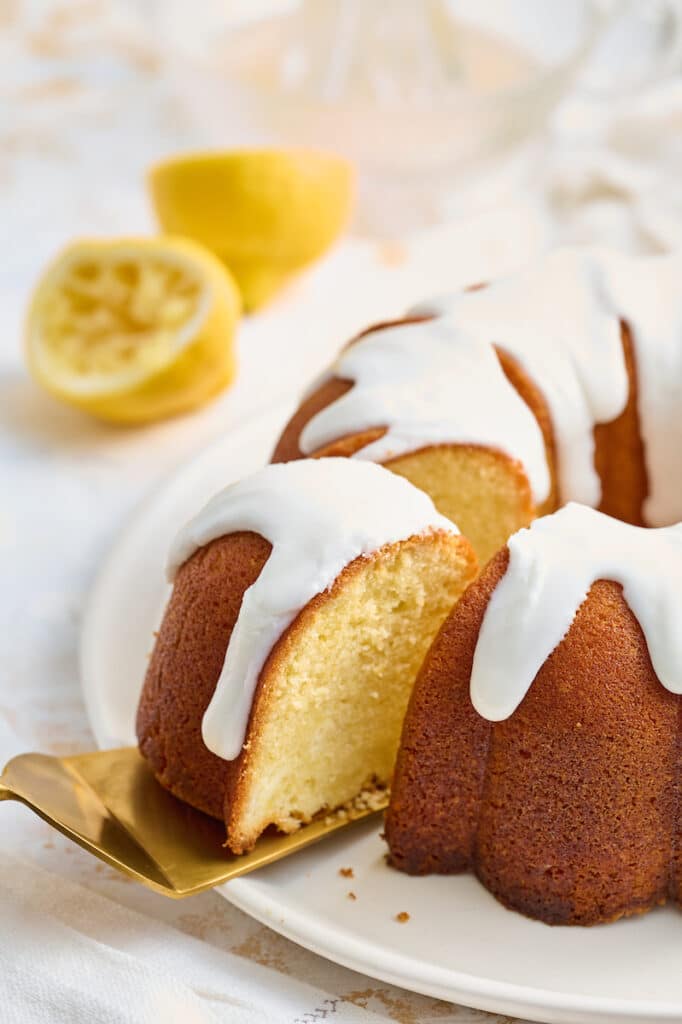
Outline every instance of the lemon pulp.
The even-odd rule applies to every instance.
[[[196,405],[227,384],[234,374],[233,332],[239,313],[239,297],[227,270],[208,252],[193,243],[177,239],[149,240],[143,239],[75,244],[57,258],[38,285],[28,317],[27,338],[29,364],[38,380],[55,395],[110,419],[133,421],[157,418]]]

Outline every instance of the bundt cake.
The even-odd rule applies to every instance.
[[[547,922],[592,924],[645,910],[669,898],[682,902],[680,728],[682,671],[682,543],[682,512],[682,257],[635,260],[600,251],[570,249],[506,279],[415,308],[403,321],[380,324],[353,341],[326,375],[314,384],[279,439],[270,467],[220,493],[178,537],[169,560],[174,586],[150,662],[138,711],[139,747],[161,783],[184,801],[225,821],[229,850],[243,853],[271,824],[285,832],[390,781],[407,703],[386,828],[392,864],[409,873],[473,871],[502,903]]]
[[[186,802],[226,822],[228,848],[236,854],[249,849],[269,825],[291,832],[320,812],[342,806],[370,787],[385,787],[390,779],[408,696],[428,646],[451,607],[476,572],[476,559],[469,544],[421,491],[379,466],[343,459],[319,459],[269,467],[219,493],[177,537],[169,560],[174,586],[153,651],[139,705],[137,728],[140,749],[162,785]]]
[[[385,827],[392,865],[410,874],[473,871],[492,894],[509,907],[552,924],[593,924],[644,911],[669,899],[682,903],[680,722],[682,683],[682,524],[655,530],[626,525],[582,505],[571,504],[514,535],[465,593],[444,624],[426,658],[408,706]]]
[[[342,455],[379,461],[426,491],[442,513],[455,521],[472,543],[482,564],[520,527],[570,501],[579,501],[632,524],[659,526],[682,519],[682,344],[682,258],[679,254],[637,260],[595,249],[559,249],[532,267],[494,283],[413,308],[408,321],[366,333],[345,350],[331,370],[305,398],[281,436],[272,460],[285,461],[307,455]]]

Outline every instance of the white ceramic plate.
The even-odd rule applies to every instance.
[[[418,992],[484,1009],[546,1022],[629,1021],[682,1021],[682,916],[675,910],[660,910],[640,918],[592,929],[550,928],[505,910],[470,876],[409,878],[386,867],[377,821],[361,824],[297,856],[222,887],[222,895],[249,914],[302,945],[345,966]],[[82,643],[82,679],[89,716],[100,746],[133,744],[135,707],[148,654],[168,591],[162,570],[169,542],[178,527],[218,488],[265,463],[287,410],[280,408],[214,444],[182,467],[141,507],[103,566],[86,613]],[[353,880],[339,876],[340,866],[354,868]],[[400,911],[408,911],[411,920],[400,925],[394,918]]]

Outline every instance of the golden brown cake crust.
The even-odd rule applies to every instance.
[[[635,354],[631,333],[627,325],[622,322],[621,331],[625,365],[629,382],[629,391],[626,405],[622,413],[610,423],[597,425],[595,429],[595,467],[602,483],[602,497],[599,510],[623,521],[636,525],[644,525],[643,506],[648,490],[644,448],[639,422],[638,405],[638,381]]]
[[[534,415],[543,436],[548,467],[550,474],[550,492],[542,507],[537,510],[539,515],[555,511],[558,505],[557,455],[553,424],[548,405],[540,388],[523,370],[515,359],[500,346],[495,346],[499,361],[507,378]]]
[[[217,818],[223,819],[226,787],[234,772],[234,764],[220,759],[205,747],[201,734],[201,720],[215,689],[231,634],[238,616],[244,591],[256,580],[271,551],[271,545],[259,535],[247,531],[219,538],[202,548],[179,568],[147,671],[137,715],[137,733],[140,750],[163,785],[181,799]]]
[[[300,437],[305,426],[312,418],[325,408],[341,397],[353,387],[353,382],[334,377],[320,385],[316,390],[303,401],[285,427],[276,445],[271,458],[272,463],[288,462],[305,457],[300,448]]]
[[[611,422],[596,425],[594,432],[595,449],[594,458],[595,468],[601,481],[602,497],[599,507],[600,511],[634,525],[644,525],[643,506],[648,490],[643,441],[639,424],[637,368],[632,336],[627,324],[621,322],[621,335],[625,367],[629,383],[627,402],[621,414]],[[525,373],[513,357],[498,346],[498,356],[506,376],[534,414],[543,435],[551,479],[551,493],[538,514],[546,514],[557,509],[561,503],[558,484],[558,457],[551,415],[540,386]]]
[[[407,712],[386,830],[393,865],[410,873],[472,869],[491,892],[507,906],[552,924],[595,924],[642,911],[677,894],[673,850],[678,812],[678,734],[679,698],[664,689],[653,672],[644,635],[618,584],[603,580],[595,582],[565,638],[542,667],[522,704],[507,721],[489,723],[476,714],[469,699],[471,664],[480,626],[490,595],[506,568],[508,553],[503,550],[465,594],[441,630],[425,662]]]

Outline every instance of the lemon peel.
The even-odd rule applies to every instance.
[[[264,304],[294,275],[320,257],[340,235],[350,216],[354,190],[353,166],[340,155],[308,148],[240,150],[184,155],[158,163],[149,173],[149,187],[159,222],[165,231],[193,238],[212,250],[232,272],[241,290],[246,310],[254,310]]]

